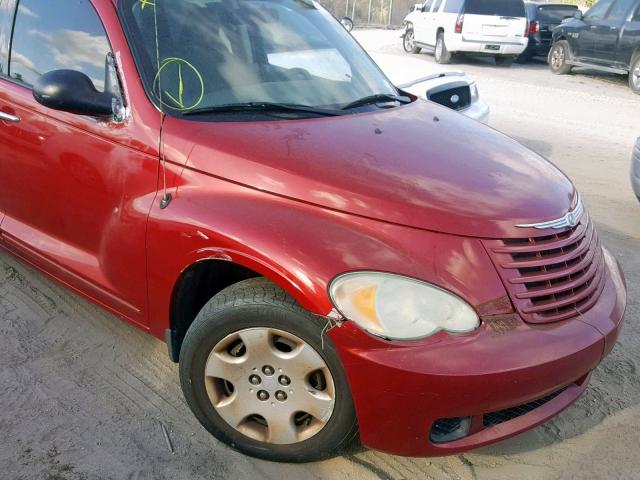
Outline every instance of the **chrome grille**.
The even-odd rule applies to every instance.
[[[604,256],[596,231],[586,212],[577,226],[558,233],[538,237],[485,241],[489,252],[509,292],[511,299],[525,321],[532,323],[545,323],[563,320],[576,316],[592,307],[596,302],[604,286],[605,280]]]

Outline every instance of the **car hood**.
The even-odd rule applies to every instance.
[[[445,77],[461,77],[470,82],[471,82],[462,71],[445,68],[435,64],[424,61],[397,55],[376,53],[370,53],[372,58],[393,84],[400,88],[406,88],[417,83]]]
[[[522,236],[523,232],[515,224],[528,224],[559,218],[569,210],[575,193],[571,182],[551,163],[503,134],[440,106],[419,100],[408,105],[369,113],[311,119],[258,122],[190,122],[168,117],[165,126],[166,155],[171,162],[181,157],[187,167],[259,190],[326,208],[392,223],[447,233],[488,238]]]

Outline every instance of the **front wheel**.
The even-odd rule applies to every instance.
[[[416,54],[421,52],[421,48],[415,45],[415,39],[414,32],[412,28],[407,28],[403,40],[403,44],[404,50],[408,53]]]
[[[553,44],[549,53],[548,60],[551,72],[558,75],[567,74],[571,71],[572,67],[567,63],[570,57],[569,43],[565,40],[560,40]]]
[[[640,51],[634,57],[631,63],[631,67],[629,73],[629,85],[632,91],[637,94],[640,94]]]
[[[340,18],[340,22],[347,31],[350,32],[353,30],[354,25],[353,20],[349,17],[344,17]]]
[[[324,322],[303,309],[279,287],[266,279],[259,278],[244,281],[225,289],[207,303],[188,330],[180,353],[180,381],[188,404],[202,425],[217,438],[245,454],[273,461],[292,462],[314,461],[335,453],[349,444],[358,433],[355,412],[345,373],[332,342],[323,332]]]
[[[452,56],[451,52],[447,49],[444,37],[444,33],[440,32],[437,37],[435,49],[434,54],[434,58],[437,63],[442,64],[450,64]]]

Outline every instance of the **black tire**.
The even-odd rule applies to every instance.
[[[562,75],[570,73],[572,68],[573,67],[566,62],[571,58],[570,46],[566,40],[559,40],[553,44],[549,52],[548,58],[548,62],[551,72],[558,75]]]
[[[640,51],[634,55],[631,64],[629,74],[629,85],[631,90],[636,94],[640,94]]]
[[[405,32],[403,39],[403,46],[404,50],[408,53],[417,54],[421,52],[421,48],[416,46],[415,45],[415,41],[413,28],[408,27]]]
[[[449,64],[452,59],[452,53],[448,49],[446,45],[443,32],[439,32],[437,36],[435,49],[434,52],[434,58],[437,63],[442,64]]]
[[[349,17],[341,17],[340,22],[347,31],[350,32],[353,30],[354,24],[353,20]]]
[[[203,307],[186,334],[180,353],[180,380],[187,403],[201,424],[215,437],[242,453],[267,460],[283,462],[305,462],[318,460],[335,454],[349,446],[357,436],[357,422],[351,394],[345,373],[334,346],[326,334],[322,334],[325,322],[302,308],[278,286],[265,278],[254,278],[232,285],[215,296]],[[257,327],[272,328],[293,334],[310,346],[318,353],[329,369],[335,389],[335,403],[330,417],[319,431],[305,440],[288,444],[274,444],[254,439],[238,431],[222,418],[210,400],[205,383],[204,369],[212,349],[229,335],[240,330]]]
[[[515,58],[511,56],[497,56],[494,58],[496,66],[505,67],[510,67],[514,62]]]

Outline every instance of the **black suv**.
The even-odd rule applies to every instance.
[[[640,94],[640,0],[601,0],[583,15],[576,11],[576,17],[564,22],[553,31],[553,43],[548,56],[548,61],[552,72],[558,74],[567,74],[573,66],[584,67],[620,74],[629,74],[629,85],[634,92]]]
[[[522,63],[528,61],[533,57],[547,57],[552,41],[552,31],[567,18],[572,18],[579,9],[576,5],[557,3],[525,2],[528,23],[529,41],[526,50],[519,56],[517,60]]]

